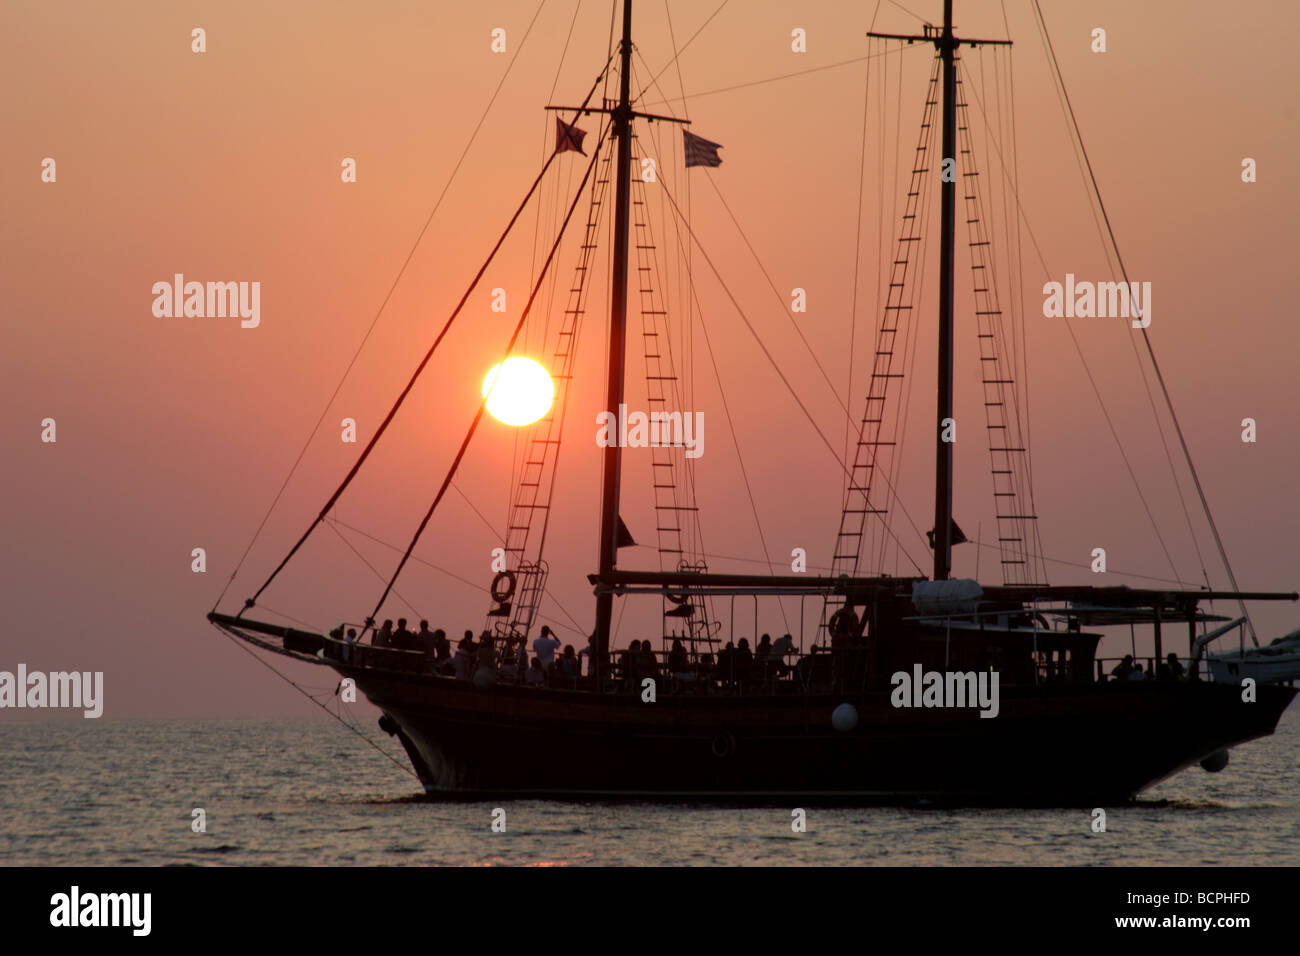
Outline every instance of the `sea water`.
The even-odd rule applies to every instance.
[[[425,798],[394,742],[372,727],[361,728],[395,759],[390,759],[331,719],[188,721],[184,720],[8,721],[0,724],[0,865],[940,865],[1300,865],[1300,705],[1293,705],[1283,716],[1276,734],[1232,750],[1231,765],[1218,775],[1194,767],[1150,789],[1136,805],[1105,808],[1105,832],[1094,832],[1094,808],[1054,809],[806,808],[806,832],[795,832],[796,807],[534,801],[450,802]]]

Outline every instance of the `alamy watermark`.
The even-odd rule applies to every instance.
[[[960,672],[944,671],[924,671],[920,663],[914,665],[912,673],[900,671],[891,675],[891,705],[896,708],[980,708],[980,718],[996,718],[999,712],[999,674],[996,670]]]
[[[16,672],[0,671],[0,708],[33,708],[82,708],[84,718],[99,718],[103,711],[103,672],[52,672],[28,671],[25,664],[19,663]]]
[[[1147,328],[1151,320],[1151,282],[1099,282],[1081,281],[1076,283],[1073,273],[1067,273],[1065,283],[1049,282],[1042,287],[1044,296],[1043,315],[1050,318],[1132,317],[1132,328]]]
[[[151,929],[151,893],[82,893],[77,885],[72,885],[69,893],[57,893],[51,896],[50,925],[56,927],[130,927],[134,936],[149,936]]]
[[[155,298],[152,308],[154,317],[240,317],[242,328],[256,328],[260,323],[260,281],[244,281],[212,282],[184,281],[183,273],[174,274],[172,282],[160,281],[153,284],[151,291]]]
[[[628,412],[626,404],[619,404],[617,416],[607,410],[596,414],[596,443],[602,448],[611,446],[636,448],[651,447],[683,447],[687,458],[699,458],[703,453],[703,412]]]

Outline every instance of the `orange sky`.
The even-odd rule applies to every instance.
[[[3,221],[0,267],[3,476],[0,668],[105,670],[106,716],[302,714],[309,705],[217,635],[203,620],[347,365],[517,48],[523,49],[406,274],[225,602],[231,610],[263,580],[350,466],[358,447],[339,442],[338,420],[354,416],[365,441],[454,305],[544,159],[552,122],[541,106],[579,101],[605,60],[609,4],[547,1],[525,45],[535,0],[446,4],[6,4],[0,14]],[[1267,42],[1300,26],[1291,3],[1044,3],[1044,13],[1131,278],[1154,285],[1152,338],[1241,586],[1264,591],[1298,588],[1293,281],[1299,192],[1290,166],[1300,144],[1289,64]],[[720,169],[665,169],[665,186],[691,199],[693,227],[784,372],[834,444],[843,442],[844,416],[705,178],[712,177],[782,294],[805,287],[810,311],[794,317],[841,394],[847,380],[865,63],[724,92],[712,91],[864,56],[874,3],[731,0],[658,81],[706,138],[724,144]],[[1037,508],[1046,554],[1083,565],[1103,546],[1113,569],[1169,578],[1170,572],[1062,323],[1040,315],[1045,280],[1110,278],[1029,4],[1010,0],[1022,204],[1050,271],[1025,242],[1024,277]],[[340,504],[337,517],[387,541],[405,543],[441,479],[528,292],[535,220],[530,212],[484,281],[379,452]],[[795,546],[825,566],[835,539],[842,474],[697,257],[698,290],[773,562],[784,569]],[[548,556],[554,596],[589,628],[598,492],[593,416],[601,399],[607,283],[594,286]],[[1199,580],[1198,564],[1123,323],[1078,319],[1073,326],[1182,578]],[[696,399],[707,420],[707,454],[696,464],[707,551],[717,556],[763,558],[712,371],[696,334]],[[382,585],[330,530],[322,529],[264,604],[320,626],[367,614]],[[895,90],[885,111],[870,109],[868,144],[886,131],[888,178],[868,146],[852,416],[861,417],[862,374],[875,335],[876,259],[893,255]],[[993,533],[972,324],[958,315],[958,520],[969,535]],[[931,526],[934,263],[931,255],[908,444],[900,488],[921,529]],[[151,286],[179,272],[196,281],[260,281],[261,326],[242,330],[237,319],[155,318]],[[464,499],[451,494],[416,554],[486,587],[492,535]],[[504,525],[514,439],[505,427],[486,422],[456,484],[493,525]],[[396,588],[438,626],[481,628],[486,595],[420,564]],[[638,77],[667,65],[673,49],[663,2],[637,6]],[[929,52],[905,53],[900,156],[910,162]],[[635,461],[626,470],[624,515],[638,541],[654,541],[647,475]],[[958,2],[958,31],[987,38],[1005,35],[1000,4]],[[681,47],[717,6],[669,0],[673,36]],[[544,226],[584,168],[568,154],[543,192]],[[1175,459],[1212,582],[1227,586],[1180,460]],[[1297,627],[1300,607],[1258,607],[1262,638]],[[1054,563],[1052,583],[1145,583]],[[884,2],[875,29],[912,33],[920,21]],[[970,272],[958,228],[957,305],[969,309]],[[394,552],[356,538],[364,558],[386,573]],[[955,574],[974,574],[975,547],[956,549]],[[994,66],[993,52],[965,54],[968,75]],[[622,644],[658,615],[654,607],[619,630]],[[905,546],[928,567],[923,543],[898,519]],[[492,287],[508,289],[508,315],[489,311]],[[289,671],[317,688],[331,677],[293,664]],[[627,566],[652,567],[652,549],[623,553]],[[358,160],[358,183],[340,183],[342,158]],[[910,0],[902,5],[937,20],[940,3]],[[1107,29],[1108,53],[1089,51],[1092,28]],[[208,573],[190,572],[192,548],[207,549]],[[1242,418],[1258,420],[1258,443],[1240,441]],[[790,52],[792,28],[807,30],[808,53]],[[39,441],[43,418],[57,419],[57,444]],[[1258,160],[1258,183],[1240,182],[1245,156]],[[490,52],[492,28],[506,29],[508,53]],[[207,53],[190,52],[192,28],[207,30]],[[40,182],[42,158],[57,160],[57,183]],[[1001,172],[987,153],[979,158],[990,187]],[[568,247],[557,266],[562,287],[575,261]],[[634,349],[629,394],[644,394]],[[985,551],[979,577],[996,582],[996,564]],[[715,557],[714,571],[760,568]],[[646,108],[668,110],[655,89]]]

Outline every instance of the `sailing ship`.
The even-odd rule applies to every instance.
[[[1127,801],[1157,782],[1196,764],[1221,770],[1229,748],[1272,733],[1295,689],[1162,673],[1165,628],[1186,625],[1190,641],[1215,617],[1201,607],[1208,601],[1297,600],[1297,594],[1179,588],[1053,586],[1045,581],[1028,489],[1028,456],[1000,338],[1004,333],[992,284],[980,278],[992,266],[960,76],[962,47],[1010,42],[966,39],[954,33],[951,0],[944,1],[944,22],[915,35],[869,34],[883,41],[932,46],[934,59],[904,212],[854,452],[847,456],[842,514],[830,573],[749,574],[712,572],[684,529],[697,507],[683,491],[689,456],[668,441],[650,447],[661,569],[633,571],[618,562],[632,536],[619,515],[626,442],[608,441],[602,451],[598,564],[591,574],[595,615],[584,673],[556,673],[536,687],[513,664],[519,646],[533,640],[550,572],[542,553],[577,338],[611,183],[614,187],[605,409],[612,421],[624,422],[632,276],[638,276],[649,407],[670,422],[676,387],[663,299],[649,282],[655,265],[636,130],[648,123],[682,124],[680,117],[645,112],[632,90],[632,2],[623,0],[620,41],[587,98],[577,107],[556,107],[557,143],[547,167],[562,153],[583,153],[578,121],[595,116],[603,127],[559,230],[567,228],[585,191],[590,209],[569,301],[553,332],[554,407],[528,431],[484,639],[489,661],[464,680],[445,674],[426,649],[373,642],[395,579],[445,494],[483,414],[482,405],[418,530],[373,612],[357,625],[324,633],[255,617],[262,593],[334,507],[443,339],[442,333],[338,490],[266,582],[234,615],[213,609],[207,618],[224,633],[263,650],[334,670],[382,711],[380,726],[399,741],[427,792],[492,796],[947,802],[969,804],[1090,806]],[[937,190],[940,203],[937,423],[954,419],[956,222],[964,200],[975,284],[971,324],[978,327],[1003,584],[952,578],[952,548],[966,539],[953,517],[954,441],[936,440],[932,574],[864,573],[867,528],[883,518],[896,494],[883,463],[893,443],[885,416],[904,324],[911,322],[923,204]],[[820,619],[810,645],[753,662],[723,644],[718,606],[742,602],[789,598],[820,603]],[[1148,680],[1109,680],[1095,627],[1150,625],[1156,649]],[[662,601],[662,646],[652,662],[614,646],[614,604],[640,598]],[[717,165],[719,145],[686,132],[687,165]],[[511,355],[542,281],[541,277],[503,354]],[[961,163],[962,175],[933,176],[940,159]],[[616,73],[618,94],[595,99],[596,89]],[[541,272],[552,267],[558,235]]]

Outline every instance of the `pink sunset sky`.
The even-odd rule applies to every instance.
[[[552,104],[578,103],[606,60],[609,2],[309,3],[7,3],[0,12],[3,228],[0,273],[3,480],[0,669],[104,671],[105,716],[266,716],[315,710],[204,621],[326,405],[509,66],[507,78],[388,305],[221,606],[232,613],[266,578],[350,467],[362,445],[340,442],[340,420],[353,417],[365,443],[443,324],[553,146]],[[1294,3],[1043,3],[1048,28],[1130,278],[1153,285],[1151,338],[1241,587],[1250,590],[1300,589],[1295,274],[1300,198],[1294,69],[1278,44],[1300,28]],[[692,227],[788,380],[834,445],[844,442],[843,400],[858,420],[877,322],[878,263],[892,258],[899,200],[893,161],[910,164],[931,53],[921,47],[890,58],[885,101],[879,60],[868,77],[866,29],[909,34],[941,18],[941,3],[759,0],[705,1],[636,4],[637,79],[660,75],[643,108],[689,115],[694,132],[723,145],[721,167],[681,169],[679,134],[659,123],[646,148],[664,151],[663,186],[690,200]],[[1037,515],[1052,583],[1153,585],[1174,577],[1065,328],[1070,322],[1178,573],[1188,587],[1201,583],[1197,543],[1214,586],[1228,585],[1163,410],[1177,477],[1171,476],[1126,322],[1042,317],[1044,282],[1111,278],[1030,3],[957,2],[960,34],[1012,40],[1021,203],[1048,270],[1025,235],[1023,287]],[[705,455],[695,464],[710,569],[788,573],[792,548],[806,548],[810,571],[830,565],[844,476],[695,251],[694,397],[707,422]],[[558,158],[535,210],[528,211],[334,517],[371,537],[404,546],[427,507],[478,405],[481,376],[502,353],[561,205],[586,167],[574,152]],[[515,434],[487,420],[396,590],[382,617],[426,618],[453,633],[483,627],[490,558],[509,500]],[[567,644],[591,628],[599,490],[593,418],[602,401],[608,280],[594,279],[547,554],[554,600],[542,608]],[[348,541],[324,527],[264,596],[263,606],[321,628],[369,614],[398,553],[358,533]],[[957,256],[957,519],[968,535],[994,535],[965,236],[959,220]],[[907,449],[897,486],[922,531],[932,525],[935,253],[929,257]],[[152,286],[180,272],[187,280],[260,282],[260,320],[154,316]],[[638,542],[655,540],[648,469],[629,452],[622,513]],[[769,551],[764,556],[700,324],[707,327]],[[1261,640],[1300,626],[1300,606],[1256,605]],[[1005,56],[987,48],[963,54],[970,85],[991,80]],[[654,634],[658,602],[622,620],[616,643]],[[279,660],[276,665],[313,690],[332,686],[333,673]],[[851,340],[859,178],[863,176],[857,331]],[[785,301],[777,301],[708,179],[712,179]],[[927,571],[925,542],[897,515],[890,524]],[[982,182],[993,189],[1003,173],[980,133]],[[635,335],[628,366],[629,401],[645,393]],[[651,219],[667,250],[674,223],[652,198]],[[954,574],[974,577],[977,548],[957,547]],[[573,236],[556,264],[560,287],[574,274]],[[648,546],[623,553],[626,567],[657,566]],[[983,552],[979,578],[999,584],[995,551]],[[1112,570],[1101,580],[1086,567],[1101,546]],[[1107,635],[1102,653],[1125,653],[1128,633]],[[788,312],[791,289],[807,290],[807,313]],[[507,314],[491,311],[491,289],[507,289]],[[342,159],[356,159],[357,182],[341,182]],[[1091,51],[1093,28],[1106,29],[1107,52]],[[56,419],[57,443],[41,441],[43,419]],[[1243,158],[1256,160],[1258,182],[1242,182]],[[535,323],[525,351],[547,355]],[[206,30],[206,53],[192,52],[192,29]],[[806,31],[807,53],[791,51],[793,29]],[[207,573],[190,570],[197,547],[206,549]],[[506,53],[491,51],[493,29],[505,29]],[[56,160],[57,181],[41,181],[44,158]],[[1240,438],[1246,417],[1257,421],[1256,443]],[[1165,646],[1186,653],[1181,627]],[[822,379],[800,331],[837,389]],[[759,630],[786,630],[778,614]]]

